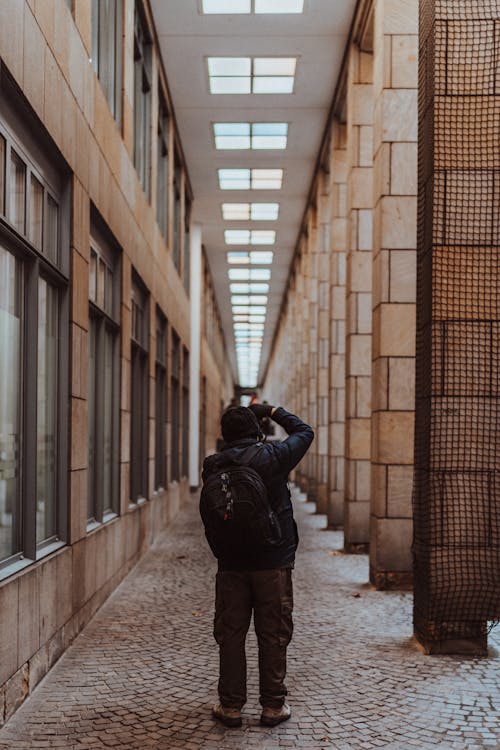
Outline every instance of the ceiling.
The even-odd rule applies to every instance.
[[[150,0],[168,81],[194,195],[193,219],[202,225],[202,238],[209,260],[235,380],[239,383],[228,274],[227,252],[250,249],[274,251],[258,381],[263,377],[307,198],[328,113],[332,100],[357,0],[305,0],[303,14],[255,14],[207,15],[202,13],[202,0]],[[298,57],[293,94],[210,94],[207,58],[212,57]],[[216,122],[289,122],[287,148],[283,150],[216,150],[212,126]],[[218,168],[280,168],[285,171],[281,190],[220,190],[218,180]],[[278,221],[223,221],[221,203],[253,203],[280,203]],[[226,229],[276,229],[276,244],[272,247],[226,246],[224,235]]]

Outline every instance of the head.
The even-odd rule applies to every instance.
[[[223,414],[221,418],[221,430],[223,439],[226,443],[230,443],[240,439],[251,438],[259,439],[261,432],[260,426],[257,418],[251,410],[246,407],[240,406],[228,408]]]

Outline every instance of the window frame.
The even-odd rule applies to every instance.
[[[112,274],[112,307],[108,309],[92,298],[89,284],[89,389],[88,394],[89,412],[89,426],[88,430],[90,435],[90,388],[92,375],[94,379],[95,392],[94,415],[94,431],[97,435],[94,453],[97,458],[93,486],[91,486],[90,465],[90,445],[89,450],[87,521],[88,531],[119,516],[120,507],[120,397],[121,369],[120,353],[121,339],[120,311],[121,307],[121,251],[118,245],[110,236],[109,231],[93,206],[91,210],[90,257],[95,253],[98,265],[101,261]],[[112,494],[110,500],[110,507],[106,507],[103,484],[104,468],[104,457],[103,436],[105,378],[104,365],[105,337],[107,332],[112,332],[112,356],[113,370],[111,378],[113,399],[112,408],[112,446],[111,450]],[[90,325],[95,325],[97,357],[94,366],[94,373],[90,372]],[[89,514],[91,489],[94,494],[93,515]]]
[[[15,502],[19,515],[17,534],[19,550],[0,560],[0,580],[65,545],[68,540],[67,472],[68,468],[68,411],[69,385],[68,381],[70,296],[70,175],[58,151],[42,130],[39,122],[25,101],[21,100],[14,85],[5,74],[0,84],[0,137],[4,141],[3,190],[0,219],[0,242],[4,250],[20,261],[22,272],[21,288],[22,306],[20,366],[21,380],[19,395],[20,429],[19,487]],[[26,467],[38,467],[37,403],[38,389],[38,292],[40,278],[57,291],[57,322],[56,385],[53,389],[55,415],[55,499],[55,534],[37,542],[37,469],[25,471]],[[36,247],[29,239],[30,209],[29,192],[32,174],[43,186],[43,207],[46,208],[49,194],[58,206],[56,225],[57,255],[53,260],[44,253],[45,248]],[[24,199],[25,213],[24,233],[18,232],[10,220],[10,156],[12,149],[25,165]]]
[[[171,327],[170,346],[170,421],[171,439],[170,444],[171,448],[170,455],[170,477],[171,481],[180,481],[181,475],[180,452],[181,442],[180,438],[181,420],[181,406],[180,402],[181,392],[180,372],[181,360],[181,340],[175,330]]]
[[[107,0],[113,3],[114,26],[111,35],[109,29],[104,30],[106,9],[105,4],[100,0],[92,0],[91,9],[91,29],[92,65],[99,80],[111,112],[117,124],[121,127],[123,114],[123,30],[124,22],[123,17],[124,9],[122,0]],[[113,41],[112,48],[108,43],[112,35]],[[102,64],[106,65],[106,71],[102,69]],[[105,52],[105,61],[101,60]],[[100,37],[104,37],[104,43]],[[112,65],[109,64],[112,58]]]
[[[132,315],[131,338],[131,372],[130,376],[131,402],[130,439],[130,502],[134,505],[148,499],[149,495],[149,388],[149,324],[150,294],[137,273],[133,268],[132,273],[131,295]],[[143,312],[137,333],[134,329],[134,305]]]
[[[167,459],[168,400],[168,320],[158,305],[156,311],[156,344],[155,367],[155,484],[155,490],[159,492],[165,490],[168,482]],[[160,349],[159,340],[163,340],[163,344]]]
[[[156,212],[157,222],[165,242],[168,242],[168,227],[170,215],[169,205],[170,152],[170,113],[160,83],[158,86],[158,117],[157,140],[157,207]]]
[[[149,202],[151,195],[151,142],[152,86],[152,63],[153,45],[147,22],[144,15],[140,0],[136,0],[134,13],[134,139],[133,160],[140,182]]]

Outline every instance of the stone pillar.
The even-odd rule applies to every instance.
[[[344,521],[345,423],[345,351],[346,285],[347,212],[347,168],[346,125],[335,121],[333,126],[331,144],[331,204],[332,208],[331,227],[330,272],[330,342],[329,417],[329,485],[328,524],[334,528],[343,526]]]
[[[370,497],[370,450],[371,399],[372,251],[372,162],[373,108],[372,55],[361,51],[353,45],[350,51],[348,67],[347,96],[348,205],[349,239],[347,251],[346,310],[346,393],[345,466],[345,508],[344,531],[346,552],[366,551],[369,540]]]
[[[308,277],[309,293],[309,314],[308,337],[309,343],[307,367],[308,373],[307,386],[309,410],[309,423],[315,430],[317,426],[317,360],[318,338],[318,253],[317,243],[318,239],[317,218],[317,205],[309,207],[307,244],[308,250],[308,263],[309,273]],[[308,470],[308,492],[311,500],[317,502],[317,474],[318,442],[317,437],[307,454]]]
[[[330,176],[322,172],[318,181],[317,201],[318,215],[317,241],[318,285],[318,340],[317,363],[317,417],[316,434],[317,454],[317,488],[316,495],[317,511],[325,515],[328,510],[328,454],[329,442],[328,438],[329,428],[329,335],[330,300],[331,189]]]
[[[374,214],[373,293],[372,479],[371,506],[370,580],[379,589],[398,587],[411,582],[412,505],[411,501],[413,465],[416,269],[417,148],[418,24],[418,3],[410,3],[406,0],[376,0],[374,23]]]
[[[190,340],[189,415],[189,478],[190,486],[193,490],[198,487],[200,479],[199,454],[200,391],[201,355],[201,309],[202,257],[201,226],[193,223],[190,234]]]
[[[414,514],[415,597],[414,622],[416,636],[429,653],[463,653],[486,654],[487,621],[500,620],[500,584],[499,445],[500,440],[499,395],[500,267],[499,263],[500,227],[498,177],[500,166],[500,100],[498,96],[498,53],[500,2],[492,0],[420,0],[419,189],[417,276],[417,357]]]

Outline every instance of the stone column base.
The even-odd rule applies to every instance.
[[[350,554],[368,554],[369,550],[369,543],[348,543],[350,542],[344,544],[344,549],[345,553]]]
[[[393,590],[411,591],[413,588],[413,573],[409,571],[377,571],[370,565],[370,582],[378,591]]]

